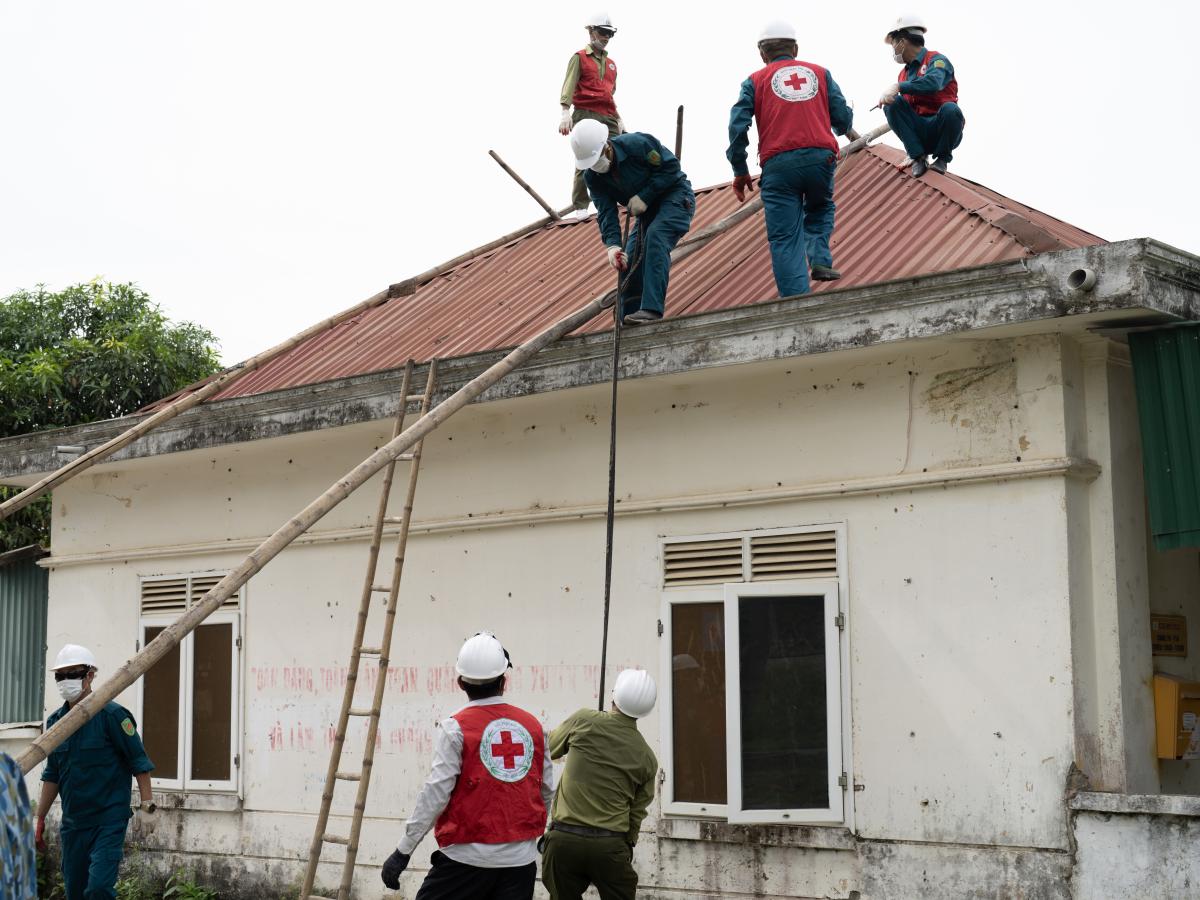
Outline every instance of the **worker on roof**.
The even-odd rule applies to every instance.
[[[619,271],[630,271],[621,291],[623,324],[640,326],[662,319],[669,277],[671,251],[689,228],[695,211],[695,198],[692,188],[675,155],[652,135],[634,132],[612,137],[599,121],[585,119],[574,126],[570,141],[577,169],[583,172],[588,191],[598,210],[597,221],[610,266]],[[622,248],[621,225],[616,205],[622,204],[637,220]]]
[[[38,850],[45,850],[45,818],[56,797],[61,797],[62,807],[60,831],[63,873],[67,900],[113,900],[129,819],[134,817],[134,834],[144,837],[153,832],[156,818],[150,776],[154,766],[146,754],[132,713],[114,702],[108,702],[50,754],[42,774],[42,785],[36,813],[35,840]],[[90,694],[97,671],[96,657],[85,647],[69,643],[60,650],[52,667],[56,686],[64,702],[46,721],[47,730]],[[136,779],[141,801],[136,815],[130,809],[131,779]]]
[[[824,67],[797,59],[796,30],[787,22],[773,21],[761,31],[757,47],[764,65],[741,84],[740,94],[730,113],[727,156],[734,173],[733,191],[741,203],[755,186],[747,166],[748,131],[752,119],[757,123],[761,191],[774,278],[781,298],[809,292],[809,269],[815,280],[836,280],[842,276],[833,266],[830,242],[835,213],[833,190],[838,144],[833,134],[844,134],[852,127],[852,113],[837,83]]]
[[[552,809],[552,820],[545,840],[541,876],[552,900],[578,900],[592,883],[604,900],[634,900],[638,879],[631,860],[648,807],[653,798],[658,767],[657,759],[638,729],[636,720],[650,714],[656,702],[656,684],[645,670],[627,669],[619,673],[612,691],[610,712],[581,708],[551,732],[549,743],[551,758],[567,757]]]
[[[945,55],[925,48],[926,25],[918,16],[907,15],[898,18],[886,35],[884,41],[892,47],[894,61],[903,64],[896,83],[886,89],[879,102],[892,129],[904,145],[913,177],[920,177],[929,169],[944,174],[956,148],[961,142],[966,120],[958,104],[958,87],[953,66]],[[928,159],[929,153],[935,156],[931,164]]]
[[[533,715],[503,700],[510,657],[495,635],[481,631],[462,644],[456,663],[459,685],[470,702],[442,722],[434,743],[432,769],[421,790],[398,847],[382,865],[382,881],[395,891],[415,849],[432,826],[439,848],[431,857],[431,868],[416,896],[416,900],[472,897],[481,900],[526,900],[533,896],[536,871],[537,840],[544,832],[547,809],[554,793],[553,768],[548,762],[545,729]]]
[[[606,47],[617,31],[607,13],[599,12],[589,18],[585,26],[588,36],[588,44],[570,57],[560,96],[561,115],[559,125],[559,134],[569,136],[574,125],[584,119],[592,119],[604,123],[610,135],[615,136],[626,131],[614,101],[617,73],[616,63],[609,58]],[[572,202],[574,209],[585,215],[590,201],[582,172],[578,169],[573,173]]]

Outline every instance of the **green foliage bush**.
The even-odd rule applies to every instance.
[[[195,323],[171,323],[147,294],[135,285],[95,281],[52,292],[40,286],[34,291],[22,290],[0,300],[0,429],[0,438],[126,415],[217,371],[220,367],[213,334]],[[34,543],[48,544],[50,498],[44,498],[0,524],[0,552]],[[0,488],[0,501],[16,493],[16,489]]]

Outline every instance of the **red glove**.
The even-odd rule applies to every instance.
[[[745,192],[753,192],[754,188],[754,182],[752,177],[748,175],[739,175],[734,178],[733,187],[735,195],[740,202],[745,202]]]
[[[627,257],[624,251],[620,247],[614,246],[607,247],[607,254],[608,262],[611,267],[620,271],[625,271],[627,267]]]
[[[45,820],[42,816],[36,819],[35,832],[35,846],[38,852],[46,852],[47,846],[44,838]]]

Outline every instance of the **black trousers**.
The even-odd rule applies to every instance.
[[[459,863],[446,856],[439,850],[431,855],[431,868],[416,896],[416,900],[502,900],[532,900],[537,864],[532,862],[525,866],[497,868],[485,868]]]
[[[587,837],[552,829],[546,836],[542,862],[542,881],[553,900],[580,900],[590,884],[595,886],[602,900],[635,900],[638,877],[632,866],[632,850],[622,837]]]

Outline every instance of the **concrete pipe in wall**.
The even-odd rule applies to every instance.
[[[1096,286],[1097,280],[1096,272],[1089,268],[1081,268],[1073,271],[1068,275],[1067,281],[1067,285],[1069,289],[1082,292],[1090,292]]]

